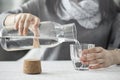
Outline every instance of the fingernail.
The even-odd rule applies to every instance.
[[[85,54],[82,56],[87,57],[87,55]]]
[[[28,34],[25,33],[22,35],[26,36]]]
[[[88,62],[84,62],[84,64],[88,65],[89,63]]]
[[[23,31],[23,35],[25,36],[26,35],[26,31]]]
[[[80,60],[85,60],[85,57],[81,57]]]
[[[94,69],[94,67],[93,66],[89,66],[90,69]]]

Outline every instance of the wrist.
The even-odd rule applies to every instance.
[[[115,49],[110,51],[112,59],[112,64],[120,64],[120,49]]]

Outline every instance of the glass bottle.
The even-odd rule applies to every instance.
[[[40,47],[45,47],[49,48],[50,47],[54,47],[62,43],[63,42],[70,41],[74,42],[77,41],[77,34],[76,27],[74,23],[69,24],[61,25],[55,22],[48,21],[42,22],[41,23],[39,27],[40,31],[40,36],[39,36],[35,39],[38,39],[39,42],[35,44],[40,45]],[[11,51],[22,50],[31,49],[35,48],[33,46],[33,41],[35,38],[33,32],[29,30],[27,36],[22,36],[18,35],[18,31],[13,29],[2,28],[0,32],[0,43],[3,49],[5,49],[7,51]]]

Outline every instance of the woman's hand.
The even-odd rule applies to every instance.
[[[34,33],[34,37],[35,37],[33,40],[33,47],[35,48],[39,48],[40,45],[39,40],[37,37],[39,36],[39,28],[38,27],[40,23],[40,19],[37,17],[33,15],[25,13],[22,13],[15,16],[15,29],[17,29],[20,35],[27,35],[28,29],[29,29]]]
[[[18,30],[19,35],[27,35],[28,31],[29,28],[34,34],[34,35],[38,35],[39,33],[38,29],[39,31],[38,27],[40,23],[40,19],[37,17],[31,14],[27,13],[21,13],[19,14],[12,14],[6,17],[5,22],[4,20],[4,24],[7,28],[7,25],[9,27],[10,25],[10,27],[15,29]],[[14,24],[14,28],[13,26]]]
[[[27,35],[28,31],[29,28],[33,33],[34,35],[33,42],[33,46],[34,48],[38,48],[40,46],[39,39],[36,37],[39,37],[40,33],[39,32],[39,27],[38,27],[40,23],[40,19],[37,17],[31,14],[27,13],[22,13],[18,14],[12,14],[6,17],[6,18],[4,22],[5,27],[8,28],[12,28],[13,30],[13,28],[17,30],[18,30],[19,35],[23,36],[22,35],[24,36]]]
[[[113,53],[100,47],[94,47],[96,48],[92,48],[88,50],[83,50],[83,56],[81,58],[82,63],[85,64],[89,65],[90,70],[91,69],[95,69],[109,67],[109,66],[114,64],[114,58]]]
[[[15,17],[15,24],[14,28],[17,29],[19,34],[22,35],[27,35],[28,31],[29,28],[34,34],[35,35],[39,35],[39,33],[38,29],[39,31],[38,27],[40,23],[40,19],[37,17],[31,14],[27,13],[19,13],[21,14],[17,14]]]

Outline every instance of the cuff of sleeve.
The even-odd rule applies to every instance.
[[[120,53],[120,49],[114,49],[113,52],[117,54],[119,54]],[[119,65],[120,67],[120,64],[116,64]],[[116,58],[117,58],[117,57],[116,56]],[[119,59],[118,58],[118,60],[119,60]]]
[[[7,16],[11,14],[9,13],[4,13],[0,15],[0,30],[3,26],[4,28],[4,22]]]

